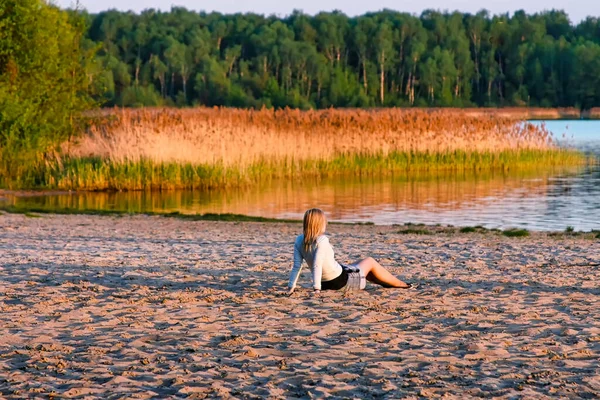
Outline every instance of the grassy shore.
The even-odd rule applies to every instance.
[[[43,215],[73,215],[114,216],[118,217],[140,215],[170,218],[187,221],[207,221],[240,222],[285,223],[292,223],[301,224],[302,220],[269,218],[245,215],[241,214],[223,213],[188,214],[177,212],[133,212],[114,210],[99,210],[20,205],[5,205],[0,202],[0,213],[21,214],[29,218],[39,218]],[[395,233],[403,235],[411,235],[470,234],[500,235],[515,238],[528,237],[532,234],[526,229],[509,228],[503,230],[494,228],[489,229],[480,225],[476,226],[457,227],[450,225],[436,225],[416,224],[408,222],[401,225],[393,225],[400,227]],[[553,238],[578,237],[593,239],[600,239],[600,231],[596,230],[588,231],[576,231],[571,227],[567,227],[564,231],[548,232],[543,234]],[[370,222],[358,222],[352,223],[331,221],[330,224],[337,225],[375,225]]]
[[[0,211],[12,214],[22,214],[26,216],[35,218],[40,216],[37,214],[75,215],[117,216],[135,215],[158,216],[169,218],[174,218],[191,221],[213,221],[244,222],[299,223],[302,221],[287,219],[277,219],[227,213],[223,214],[208,213],[206,214],[184,214],[177,212],[163,213],[153,212],[133,213],[124,211],[110,210],[83,210],[67,208],[56,208],[3,205],[0,202]]]
[[[534,150],[508,151],[501,152],[466,152],[460,151],[439,154],[421,153],[394,153],[386,155],[351,155],[339,156],[330,160],[309,160],[301,161],[285,160],[281,162],[264,160],[248,165],[214,165],[168,162],[159,162],[147,159],[117,162],[97,157],[89,158],[68,158],[59,163],[50,163],[40,174],[34,175],[24,185],[69,190],[144,190],[201,189],[248,186],[270,179],[298,179],[304,177],[326,177],[351,174],[367,176],[406,175],[413,173],[444,171],[477,171],[493,169],[506,171],[511,169],[536,168],[544,166],[576,165],[586,162],[584,157],[577,152],[565,150]]]
[[[454,110],[332,110],[303,112],[295,110],[249,110],[196,108],[182,109],[116,110],[102,113],[83,136],[62,146],[62,151],[40,157],[37,163],[12,168],[4,174],[4,186],[11,188],[38,188],[72,190],[129,190],[238,187],[253,185],[269,179],[299,179],[304,177],[345,175],[384,176],[433,171],[504,170],[549,166],[576,165],[587,162],[586,157],[578,152],[558,148],[549,133],[543,128],[494,114],[474,115]]]

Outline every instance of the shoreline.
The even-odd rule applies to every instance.
[[[429,235],[399,234],[398,227],[331,225],[328,234],[340,263],[371,256],[403,280],[420,284],[417,290],[391,290],[370,284],[360,293],[323,292],[316,298],[310,288],[310,273],[303,269],[297,292],[289,298],[283,294],[291,266],[291,246],[301,227],[295,223],[187,221],[150,216],[47,215],[39,219],[17,214],[0,215],[0,282],[0,376],[0,397],[11,399],[35,396],[75,397],[115,395],[140,398],[233,397],[245,398],[336,397],[365,398],[398,397],[487,396],[498,398],[600,396],[597,361],[600,356],[600,290],[592,277],[600,271],[600,243],[571,235],[558,241],[538,232],[520,239],[467,233]]]
[[[19,215],[24,215],[31,218],[37,218],[43,215],[53,216],[68,215],[106,217],[133,217],[137,216],[166,218],[192,222],[201,221],[247,223],[288,224],[302,224],[302,220],[271,218],[241,214],[223,213],[190,214],[177,212],[135,212],[115,210],[100,210],[58,209],[49,209],[37,207],[26,207],[4,206],[0,196],[0,216],[4,213]],[[504,229],[492,228],[487,228],[481,225],[467,226],[462,226],[416,223],[408,222],[401,224],[378,225],[371,222],[349,222],[329,221],[329,225],[364,226],[389,227],[398,229],[397,233],[428,236],[442,234],[448,235],[457,234],[485,234],[512,237],[526,237],[532,234],[555,238],[576,237],[591,239],[600,239],[600,230],[580,231],[571,230],[568,226],[564,231],[540,231],[514,227]]]
[[[473,116],[484,116],[492,114],[506,118],[517,119],[523,119],[527,121],[558,120],[588,120],[593,121],[600,120],[600,107],[584,110],[583,111],[574,107],[554,107],[550,108],[536,107],[524,107],[508,106],[506,107],[466,107],[462,108],[458,107],[382,107],[362,108],[342,107],[334,108],[337,110],[345,110],[349,111],[358,110],[384,110],[388,109],[403,110],[416,110],[430,112],[444,111]],[[89,112],[85,115],[93,118],[98,116],[103,117],[110,115],[116,111],[131,110],[139,110],[139,108],[129,107],[104,107]],[[145,107],[145,109],[152,110],[179,110],[182,108],[176,107],[170,107]],[[327,110],[327,108],[321,109],[301,110],[304,112],[311,111],[313,112]],[[221,109],[240,109],[235,107],[221,107]]]

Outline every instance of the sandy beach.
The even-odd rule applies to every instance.
[[[329,237],[341,263],[372,255],[402,279],[419,284],[418,290],[394,290],[368,285],[366,291],[352,295],[326,291],[316,298],[310,288],[310,274],[305,267],[299,282],[302,287],[291,298],[283,295],[291,266],[292,242],[301,229],[300,224],[199,222],[148,216],[118,217],[71,215],[43,215],[38,218],[4,213],[0,217],[0,398],[16,398],[371,398],[466,397],[541,398],[550,396],[593,398],[600,397],[600,240],[578,237],[554,237],[536,233],[526,238],[509,238],[493,233],[415,235],[399,233],[399,227],[329,225]]]

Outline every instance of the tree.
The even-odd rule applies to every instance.
[[[87,69],[92,67],[91,55],[80,48],[84,31],[82,21],[75,12],[70,14],[40,0],[5,0],[0,3],[0,152],[2,173],[34,164],[39,161],[38,157],[54,150],[74,133],[80,121],[80,113],[92,106],[88,91],[93,77]]]
[[[349,27],[347,16],[339,11],[335,11],[331,13],[320,13],[315,16],[315,21],[316,29],[318,34],[317,39],[317,45],[319,52],[325,55],[330,65],[330,71],[333,75],[335,67],[340,67],[346,60],[346,44],[345,40],[348,35],[346,34]]]
[[[474,79],[477,93],[479,93],[481,89],[480,85],[481,81],[481,62],[482,42],[485,36],[486,20],[488,19],[488,15],[487,11],[481,11],[474,16],[467,15],[466,20],[466,24],[468,36],[471,43],[473,55],[474,75]]]
[[[169,46],[164,54],[168,64],[172,69],[174,75],[176,70],[182,79],[183,89],[183,98],[185,103],[187,103],[187,82],[191,73],[190,62],[190,54],[186,45],[177,41],[177,40],[172,39]]]
[[[362,71],[362,79],[365,93],[369,92],[368,91],[367,65],[370,53],[370,44],[369,37],[375,29],[375,23],[371,17],[365,16],[358,19],[356,24],[353,28],[353,32],[354,46],[358,56]]]
[[[152,75],[154,79],[158,79],[160,83],[160,93],[163,98],[166,96],[166,80],[165,75],[168,70],[168,68],[162,61],[159,56],[155,55],[151,55],[150,62],[152,69]]]
[[[577,103],[584,109],[588,109],[600,104],[600,94],[597,88],[600,88],[600,76],[597,74],[600,69],[600,45],[594,43],[586,42],[576,46],[575,51],[576,65],[573,76],[571,78],[571,83],[575,89]]]
[[[385,75],[388,67],[393,56],[393,42],[391,29],[388,23],[379,24],[379,27],[375,36],[375,41],[374,46],[376,51],[380,74],[380,103],[383,104],[385,95]]]

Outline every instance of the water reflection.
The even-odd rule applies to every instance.
[[[12,198],[9,202],[19,205],[34,205],[55,208],[69,208],[136,212],[233,213],[280,218],[300,219],[307,208],[318,206],[324,209],[332,220],[350,222],[373,222],[377,224],[414,223],[465,225],[482,225],[488,227],[522,226],[537,230],[562,230],[568,225],[584,230],[600,228],[600,170],[593,168],[579,169],[539,170],[508,173],[493,172],[483,173],[456,173],[383,179],[347,177],[328,180],[296,182],[272,182],[253,189],[205,192],[191,191],[156,192],[84,193]]]

